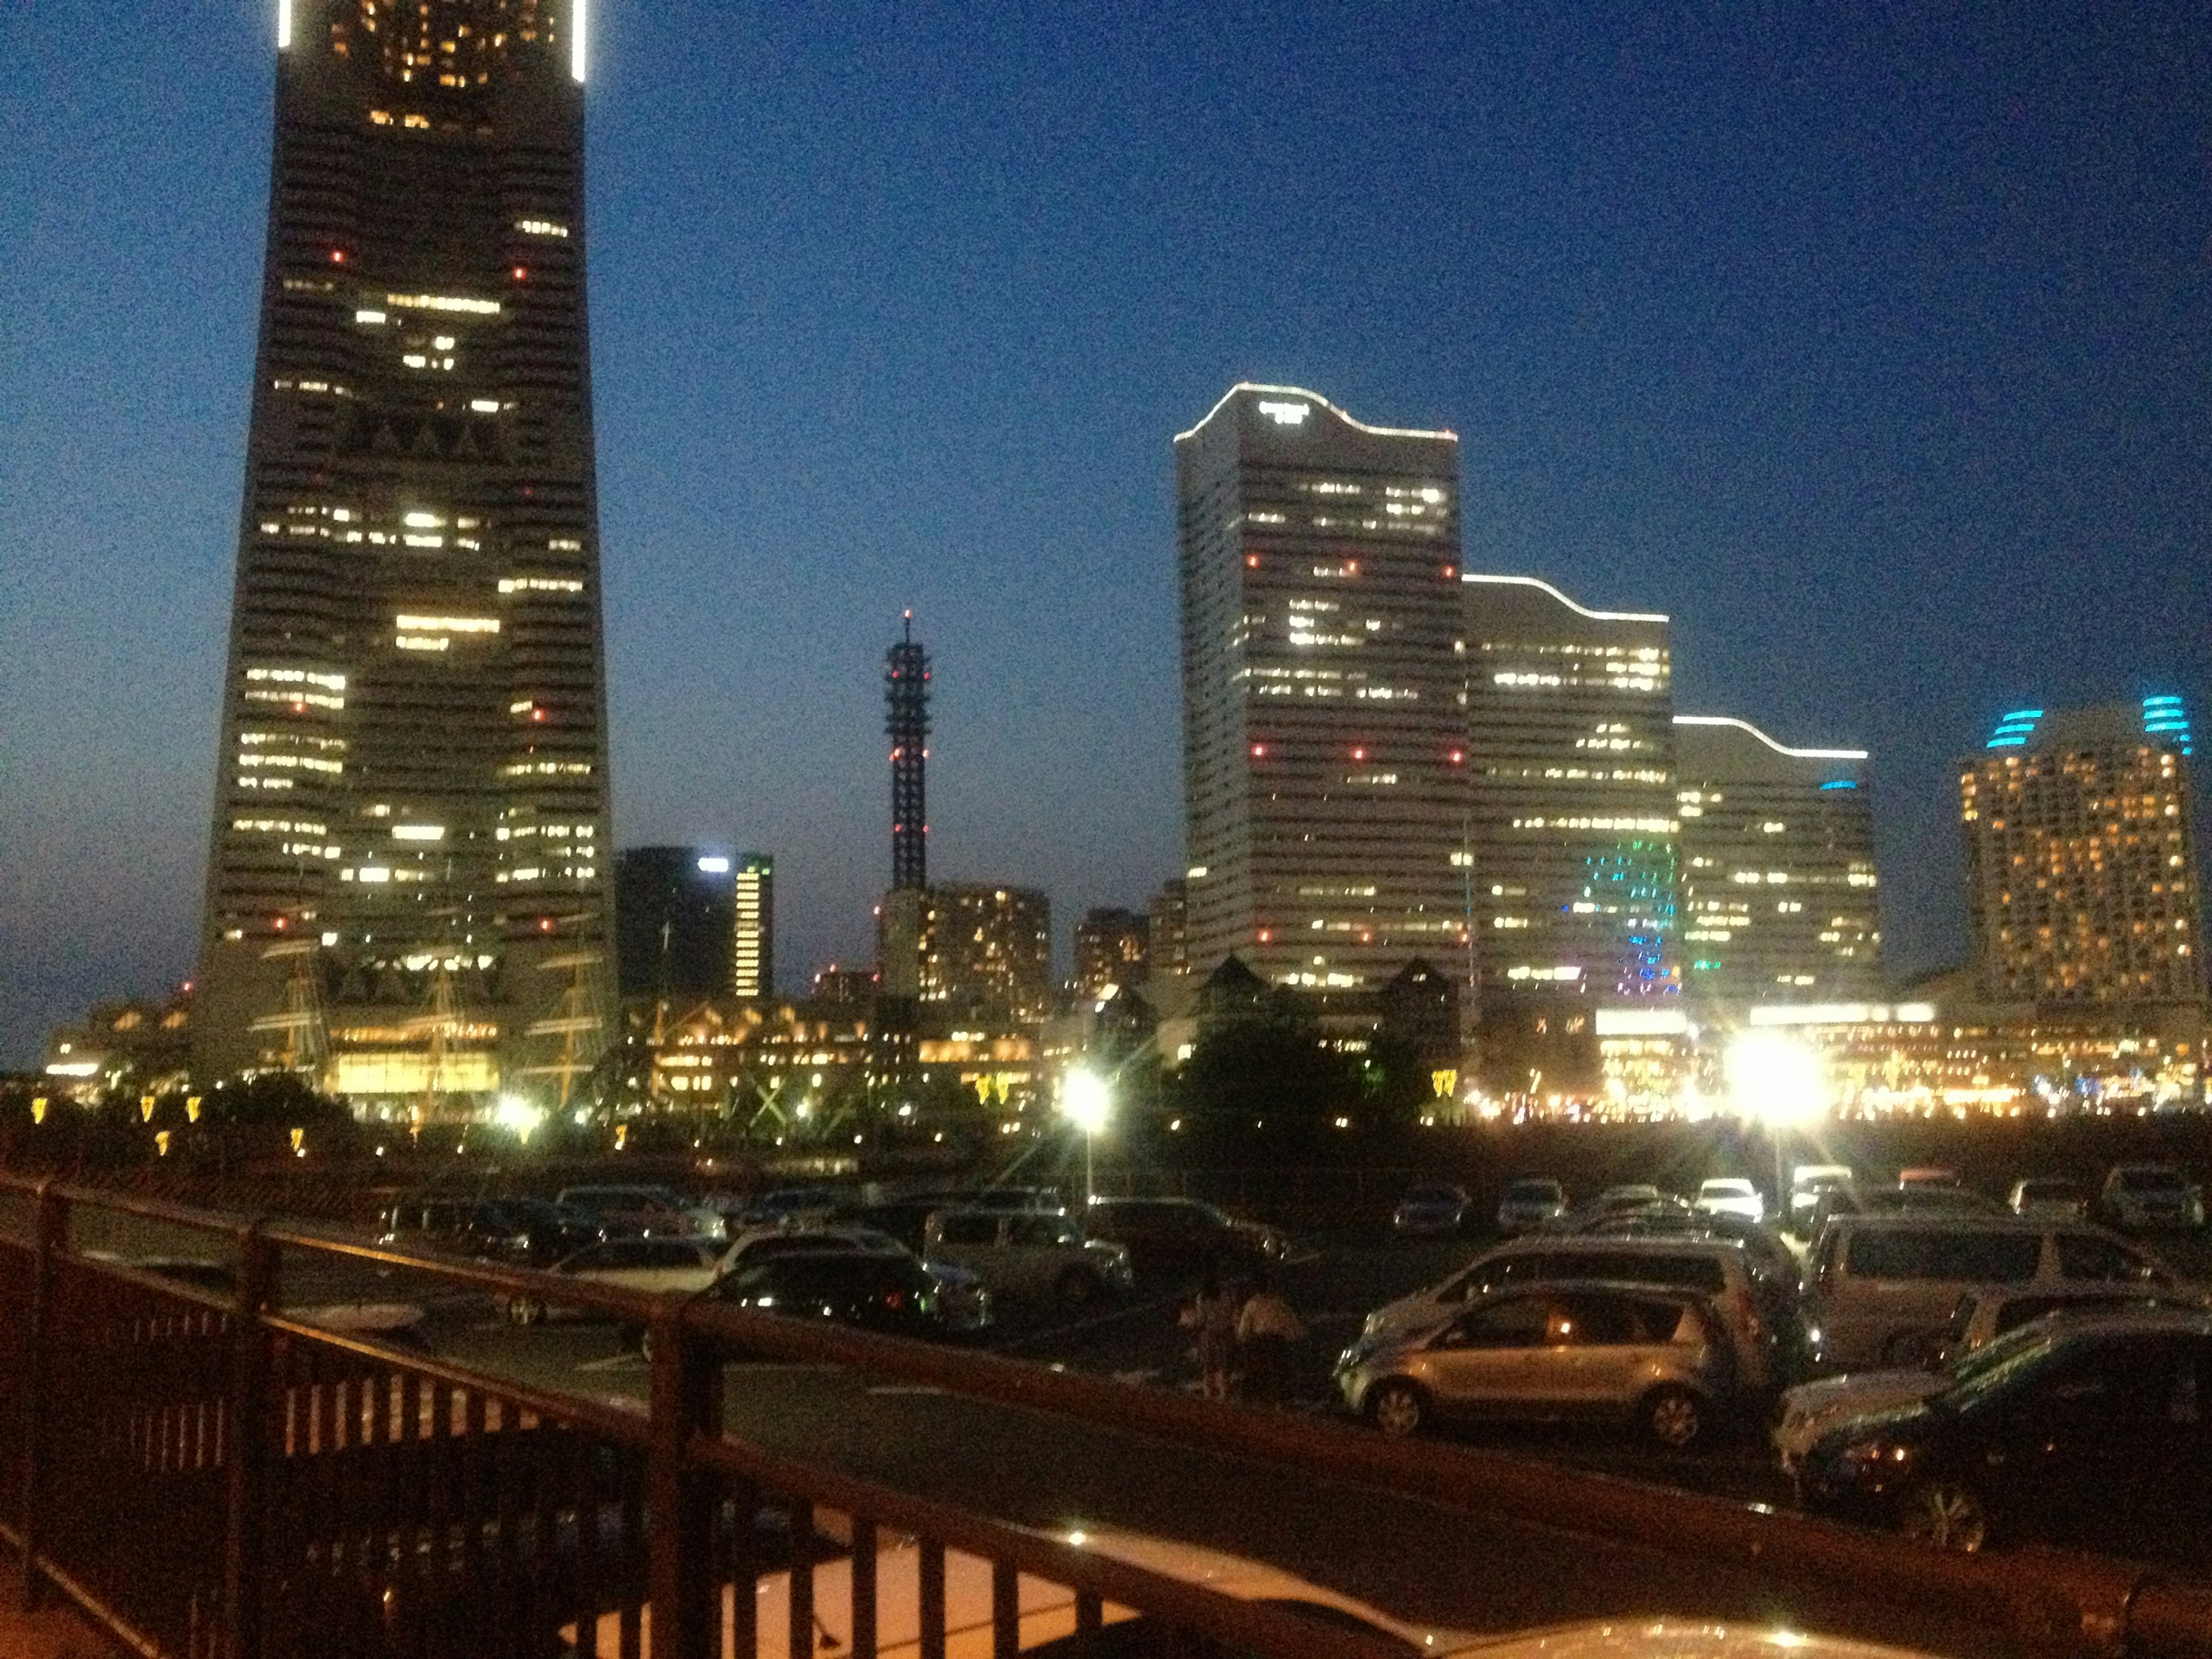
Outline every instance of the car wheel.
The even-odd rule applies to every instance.
[[[1680,1387],[1662,1387],[1646,1395],[1639,1407],[1639,1423],[1645,1435],[1657,1446],[1669,1451],[1686,1451],[1698,1443],[1706,1432],[1706,1407],[1697,1395]]]
[[[1072,1309],[1088,1307],[1100,1297],[1103,1288],[1097,1275],[1088,1267],[1070,1267],[1060,1275],[1055,1285],[1056,1295],[1062,1304]]]
[[[1365,1403],[1365,1413],[1376,1428],[1389,1437],[1408,1437],[1426,1427],[1430,1409],[1424,1392],[1413,1383],[1393,1380],[1378,1385],[1371,1390]]]
[[[1979,1551],[1989,1540],[1990,1519],[1984,1501],[1972,1488],[1958,1482],[1935,1480],[1922,1482],[1907,1492],[1902,1502],[1899,1521],[1904,1534],[1943,1549],[1970,1553]]]
[[[538,1298],[525,1294],[518,1294],[510,1297],[507,1305],[507,1313],[509,1322],[520,1327],[528,1327],[542,1322],[546,1316],[546,1304]]]

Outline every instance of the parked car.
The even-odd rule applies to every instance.
[[[1838,1188],[1849,1186],[1856,1182],[1856,1173],[1850,1166],[1834,1164],[1797,1164],[1793,1170],[1785,1220],[1800,1236],[1808,1236],[1822,1195]]]
[[[556,1264],[550,1271],[563,1278],[654,1293],[678,1291],[695,1293],[709,1286],[718,1275],[723,1248],[713,1241],[682,1235],[665,1235],[611,1240],[588,1247]],[[521,1326],[539,1322],[556,1310],[554,1305],[535,1292],[517,1292],[507,1297],[507,1310],[510,1322]]]
[[[1941,1547],[1969,1551],[2011,1539],[2033,1539],[2144,1558],[2203,1549],[2212,1473],[2204,1412],[2212,1403],[2212,1317],[2203,1314],[2141,1314],[2051,1322],[2004,1358],[1931,1398],[1846,1423],[1821,1437],[1804,1456],[1801,1480],[1807,1504],[1818,1510],[1886,1524]]]
[[[843,1200],[842,1195],[832,1188],[818,1187],[775,1188],[751,1196],[736,1207],[732,1229],[803,1225],[826,1221],[836,1214]]]
[[[1710,1300],[1730,1340],[1739,1382],[1749,1389],[1765,1389],[1779,1380],[1778,1322],[1764,1310],[1751,1263],[1741,1245],[1716,1238],[1611,1237],[1537,1234],[1502,1243],[1480,1255],[1457,1273],[1369,1314],[1362,1336],[1408,1335],[1433,1330],[1466,1307],[1500,1289],[1565,1280],[1595,1280],[1692,1291]]]
[[[556,1200],[564,1207],[586,1212],[618,1229],[646,1235],[690,1234],[710,1239],[722,1239],[728,1231],[723,1212],[710,1206],[694,1204],[665,1186],[641,1184],[571,1186],[562,1190]]]
[[[450,1250],[473,1256],[507,1256],[519,1230],[515,1216],[497,1200],[448,1194],[419,1194],[404,1195],[385,1206],[378,1218],[378,1243],[398,1249]]]
[[[1939,1346],[1928,1362],[1882,1370],[1854,1371],[1799,1385],[1784,1392],[1773,1437],[1784,1474],[1796,1475],[1802,1457],[1823,1434],[1851,1418],[1931,1397],[2037,1340],[2039,1322],[2119,1313],[2204,1310],[2203,1298],[2109,1286],[2061,1285],[2025,1289],[2015,1286],[1982,1287],[1964,1295]]]
[[[1186,1198],[1093,1198],[1081,1218],[1087,1236],[1125,1246],[1135,1271],[1149,1273],[1238,1273],[1282,1261],[1289,1253],[1289,1237],[1277,1229],[1231,1218],[1214,1206]]]
[[[1945,1166],[1914,1166],[1901,1170],[1896,1185],[1903,1190],[1964,1191],[1964,1183],[1960,1170]]]
[[[1318,1626],[1360,1632],[1413,1659],[1917,1659],[1917,1656],[1840,1638],[1774,1629],[1755,1622],[1709,1623],[1694,1619],[1644,1617],[1478,1635],[1400,1617],[1273,1565],[1174,1539],[1161,1538],[1083,1520],[1054,1530],[1054,1542],[1235,1599],[1292,1613]],[[1109,1600],[1103,1606],[1103,1634],[1078,1637],[1075,1589],[1024,1571],[1015,1579],[1014,1632],[1018,1650],[1048,1659],[1110,1655],[1118,1659],[1233,1659],[1231,1648],[1186,1628],[1155,1632],[1135,1610]],[[874,1558],[876,1651],[885,1656],[912,1656],[921,1648],[922,1551],[917,1540],[886,1531]],[[994,1592],[992,1564],[981,1556],[948,1550],[941,1565],[946,1659],[989,1659],[994,1645]],[[850,1651],[854,1558],[842,1552],[812,1565],[811,1606],[817,1647],[824,1655]],[[756,1580],[754,1626],[758,1659],[779,1659],[790,1650],[791,1575],[787,1569]],[[615,1650],[620,1615],[609,1612],[595,1633],[600,1651]]]
[[[1845,1216],[1997,1217],[2008,1213],[2000,1205],[1962,1188],[1939,1186],[1907,1187],[1850,1184],[1831,1187],[1822,1192],[1814,1209],[1811,1226],[1805,1237],[1816,1242],[1830,1221]]]
[[[948,1334],[939,1285],[921,1263],[904,1253],[857,1250],[781,1254],[751,1262],[716,1280],[704,1294],[712,1302],[794,1316],[819,1318],[890,1334],[926,1337]]]
[[[876,1228],[846,1224],[801,1228],[765,1227],[750,1230],[734,1240],[720,1259],[720,1277],[763,1261],[790,1255],[866,1253],[917,1260],[938,1283],[944,1322],[949,1330],[962,1334],[978,1334],[996,1322],[990,1294],[977,1273],[947,1262],[934,1262],[921,1258],[902,1242]]]
[[[1947,1328],[1961,1296],[1980,1285],[2050,1286],[2065,1283],[2170,1287],[2175,1279],[2160,1261],[2139,1247],[2087,1224],[1963,1214],[1946,1218],[1923,1216],[1845,1216],[1831,1220],[1810,1253],[1804,1303],[1807,1347],[1816,1366],[1846,1370],[1903,1364],[1932,1351],[1928,1334]]]
[[[1498,1231],[1508,1237],[1543,1227],[1559,1219],[1567,1212],[1566,1192],[1558,1181],[1540,1177],[1520,1177],[1507,1182],[1496,1215]]]
[[[2007,1208],[2016,1215],[2042,1218],[2079,1219],[2087,1215],[2087,1196],[2077,1183],[2063,1178],[2032,1177],[2015,1181],[2007,1200]]]
[[[2120,1165],[2109,1171],[2096,1202],[2098,1218],[2122,1231],[2195,1231],[2205,1225],[2205,1210],[2201,1188],[2190,1182],[2182,1171],[2170,1165],[2142,1164]]]
[[[1764,1220],[1765,1211],[1764,1197],[1750,1180],[1739,1177],[1718,1177],[1704,1180],[1693,1204],[1696,1208],[1711,1214],[1731,1214],[1755,1223]]]
[[[1088,1238],[1079,1226],[1065,1216],[1024,1211],[952,1210],[932,1216],[925,1232],[927,1258],[963,1267],[977,1274],[996,1298],[1051,1296],[1068,1306],[1085,1306],[1109,1292],[1129,1290],[1134,1283],[1129,1251],[1122,1244]]]
[[[1346,1348],[1336,1365],[1335,1381],[1346,1406],[1391,1437],[1413,1434],[1438,1420],[1602,1420],[1630,1425],[1667,1449],[1683,1450],[1711,1437],[1711,1426],[1734,1394],[1733,1345],[1699,1292],[1595,1281],[1562,1281],[1493,1291],[1434,1329],[1379,1334]]]
[[[1424,1182],[1409,1187],[1393,1209],[1392,1225],[1395,1232],[1407,1237],[1431,1237],[1455,1234],[1462,1230],[1473,1201],[1464,1188],[1452,1183]]]

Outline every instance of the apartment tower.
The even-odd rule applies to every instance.
[[[1461,873],[1451,860],[1460,839],[1466,740],[1459,702],[1457,440],[1452,433],[1370,427],[1307,390],[1240,384],[1176,443],[1178,491],[1188,877],[1188,970],[1201,981],[1233,953],[1267,981],[1331,992],[1376,992],[1413,958],[1452,962],[1464,941]]]
[[[1980,755],[1961,764],[1962,818],[1966,845],[1972,927],[1981,993],[1991,1001],[2052,1007],[2091,1005],[2200,1005],[2205,996],[2189,723],[2179,698],[2166,696],[2057,712],[2027,708],[2005,715]]]
[[[1684,995],[1704,1013],[1742,1018],[1752,1006],[1777,1004],[1842,1004],[1880,1000],[1879,921],[1865,750],[1786,747],[1747,721],[1724,716],[1677,715],[1674,731],[1680,829],[1677,883]]]
[[[605,1045],[609,939],[607,773],[583,222],[584,0],[286,0],[280,9],[270,201],[202,952],[196,1062],[204,1075],[288,1065],[368,1106],[433,1116],[474,1110],[498,1091],[562,1102]]]

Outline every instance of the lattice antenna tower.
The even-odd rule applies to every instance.
[[[912,611],[904,612],[902,639],[887,652],[885,677],[886,732],[890,740],[892,802],[892,890],[920,890],[927,886],[927,823],[925,775],[927,751],[930,665],[926,650],[912,636]]]

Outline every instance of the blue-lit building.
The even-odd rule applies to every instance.
[[[2056,1006],[2095,1005],[2201,1005],[2204,996],[2199,875],[2190,763],[2192,739],[2186,709],[2179,696],[2166,694],[2065,711],[2024,708],[2003,715],[1982,752],[1961,764],[1961,788],[1977,972],[1981,993],[1992,1003]]]
[[[1881,1000],[1880,933],[1866,752],[1856,749],[1787,747],[1747,721],[1723,716],[1677,715],[1674,724],[1680,836],[1677,884],[1685,997],[1703,1015],[1724,1020],[1762,1004],[1858,1004]]]

